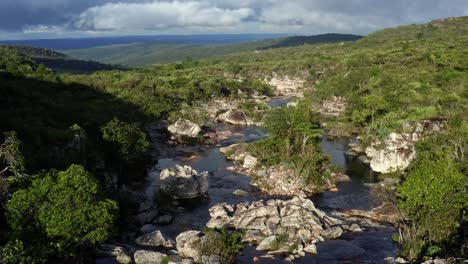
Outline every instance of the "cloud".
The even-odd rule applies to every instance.
[[[345,0],[184,0],[0,0],[0,31],[7,32],[2,34],[3,38],[23,32],[25,36],[29,34],[72,34],[76,35],[97,34],[105,35],[112,34],[152,34],[165,33],[184,34],[210,32],[225,33],[253,33],[258,32],[308,34],[331,32],[365,34],[382,28],[404,24],[421,23],[444,17],[468,15],[468,1],[464,0]]]

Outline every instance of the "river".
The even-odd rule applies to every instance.
[[[253,201],[262,199],[266,200],[271,198],[250,185],[250,177],[230,171],[226,168],[234,165],[232,161],[227,161],[219,149],[224,146],[239,142],[248,142],[258,140],[266,136],[265,130],[254,126],[244,127],[240,126],[218,125],[218,129],[231,132],[233,136],[221,142],[216,146],[202,151],[191,158],[183,157],[160,159],[150,172],[147,181],[146,195],[153,197],[158,181],[160,171],[176,164],[190,166],[199,171],[209,171],[209,191],[207,199],[195,201],[189,204],[183,204],[171,212],[175,220],[169,225],[156,227],[165,235],[173,239],[183,231],[192,230],[203,230],[210,217],[208,209],[218,203],[226,202],[230,204]],[[318,255],[308,255],[293,262],[298,263],[384,263],[384,258],[396,256],[398,248],[392,241],[391,235],[397,230],[390,226],[386,228],[379,228],[356,233],[346,233],[339,239],[325,241],[317,244],[318,250]],[[345,157],[348,146],[346,139],[339,139],[329,140],[324,135],[321,145],[324,152],[329,155],[332,163],[341,168],[351,177],[352,182],[339,184],[337,192],[325,192],[311,198],[317,207],[325,211],[329,210],[352,209],[371,209],[375,204],[375,199],[367,184],[375,181],[367,166]],[[248,246],[238,259],[240,263],[252,263],[253,256],[262,256],[265,252],[258,252],[252,247]],[[288,103],[288,99],[275,99],[268,103],[273,107],[281,107]],[[246,191],[250,194],[245,197],[238,197],[232,194],[238,189]],[[282,259],[262,260],[255,263],[282,263]]]

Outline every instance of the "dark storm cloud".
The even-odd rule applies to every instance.
[[[12,33],[18,32],[42,34],[74,32],[74,34],[94,33],[103,34],[127,34],[147,32],[182,33],[217,32],[297,32],[310,34],[328,32],[359,33],[364,34],[381,28],[403,24],[420,23],[443,17],[468,15],[468,0],[462,0],[338,0],[264,0],[260,1],[248,0],[175,0],[171,1],[151,0],[0,0],[0,31]]]

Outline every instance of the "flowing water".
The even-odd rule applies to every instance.
[[[190,166],[200,172],[209,171],[209,189],[208,198],[179,206],[174,214],[174,221],[169,225],[156,227],[164,234],[173,239],[182,232],[189,230],[202,230],[210,218],[208,209],[218,203],[225,202],[231,204],[254,201],[262,199],[267,200],[273,198],[262,193],[249,184],[250,180],[248,176],[229,171],[227,168],[234,165],[231,161],[226,160],[219,148],[225,146],[242,141],[246,142],[258,140],[266,136],[265,130],[254,126],[247,127],[220,125],[218,129],[231,131],[233,136],[223,141],[218,145],[203,151],[190,158],[184,157],[179,157],[167,159],[160,159],[151,171],[147,179],[146,190],[147,197],[153,197],[157,188],[160,171],[177,164]],[[364,232],[344,234],[340,239],[325,241],[317,244],[318,255],[309,255],[293,262],[298,263],[384,263],[384,258],[396,255],[397,247],[392,242],[391,236],[396,230],[391,227],[381,229],[369,230]],[[337,192],[325,192],[311,198],[317,207],[325,211],[335,209],[370,209],[374,206],[375,200],[366,183],[373,182],[369,168],[346,157],[347,141],[343,139],[329,140],[324,136],[322,143],[322,150],[329,155],[333,164],[343,169],[351,177],[352,182],[339,184]],[[262,256],[265,252],[257,252],[254,247],[248,246],[238,259],[240,263],[252,263],[253,256]],[[275,99],[268,104],[273,107],[280,107],[286,105],[289,100],[285,99]],[[236,197],[233,192],[239,189],[249,192],[248,197]],[[282,259],[262,260],[256,263],[282,263]]]

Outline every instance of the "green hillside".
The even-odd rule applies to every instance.
[[[293,167],[312,184],[320,184],[327,163],[318,146],[324,128],[342,136],[359,137],[364,145],[386,138],[391,132],[401,132],[409,122],[435,119],[448,120],[446,129],[417,143],[417,156],[407,171],[380,175],[380,179],[395,183],[386,190],[387,200],[398,209],[400,219],[394,239],[401,245],[401,254],[415,263],[421,263],[425,257],[466,257],[468,221],[468,51],[468,16],[435,21],[422,25],[412,25],[382,30],[356,41],[343,43],[307,44],[294,47],[260,50],[260,48],[279,44],[282,39],[236,45],[194,47],[178,46],[142,47],[138,44],[94,49],[94,56],[103,55],[102,59],[137,65],[149,65],[160,59],[179,62],[126,71],[101,71],[86,75],[51,72],[38,64],[38,59],[71,60],[65,56],[50,51],[22,48],[0,47],[0,130],[1,134],[0,161],[3,171],[0,178],[0,227],[8,230],[7,235],[0,234],[3,263],[24,263],[71,262],[93,250],[97,243],[114,239],[113,232],[127,227],[128,215],[138,215],[138,204],[132,202],[125,193],[107,185],[106,177],[113,175],[119,188],[137,182],[146,175],[148,166],[152,164],[147,127],[158,121],[183,115],[182,108],[195,116],[197,107],[216,99],[240,100],[246,112],[258,109],[251,95],[271,96],[271,87],[263,80],[276,76],[303,79],[309,91],[297,107],[288,107],[266,113],[265,125],[271,136],[252,145],[263,166],[281,165]],[[319,117],[314,107],[333,96],[342,96],[347,104],[345,112],[336,117]],[[76,217],[76,211],[85,212],[86,218]],[[202,144],[202,139],[194,138],[192,144]],[[69,185],[84,187],[70,190]],[[86,170],[97,176],[95,181]],[[204,58],[198,61],[183,58]],[[125,54],[114,57],[117,51]]]
[[[21,53],[27,56],[33,60],[38,64],[42,64],[51,69],[57,72],[66,73],[91,73],[96,71],[105,70],[125,70],[128,68],[121,66],[117,65],[113,65],[101,63],[91,60],[84,60],[76,59],[70,56],[54,51],[48,49],[33,47],[25,46],[9,45],[1,46],[0,47],[3,47],[16,50]]]
[[[80,59],[100,61],[104,63],[108,63],[126,65],[133,67],[142,67],[157,64],[184,61],[188,56],[195,60],[214,56],[218,56],[246,51],[263,50],[272,48],[289,47],[307,44],[324,43],[339,42],[356,40],[361,36],[341,34],[323,34],[323,35],[300,37],[290,37],[233,44],[201,45],[173,43],[135,43],[124,45],[118,45],[104,46],[86,49],[70,50],[65,50],[61,52]]]

